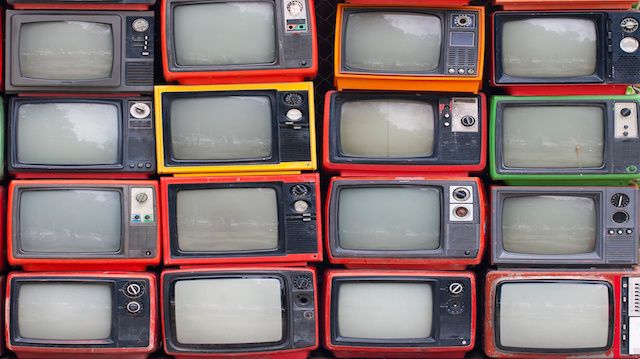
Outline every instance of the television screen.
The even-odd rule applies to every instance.
[[[440,247],[441,197],[440,191],[434,188],[413,186],[415,187],[398,187],[344,188],[340,190],[338,204],[338,230],[339,246],[344,249],[359,250],[432,250]]]
[[[206,3],[182,5],[175,6],[173,13],[173,27],[176,61],[179,66],[213,66],[259,64],[270,64],[276,62],[278,51],[276,36],[276,25],[274,3],[267,1],[230,1],[222,3]]]
[[[272,250],[278,247],[279,230],[278,209],[278,200],[276,192],[273,188],[225,188],[217,189],[182,190],[177,192],[176,209],[177,243],[180,250],[184,252],[248,251]]]
[[[395,11],[355,11],[347,15],[343,39],[343,66],[349,71],[393,73],[419,73],[432,72],[440,66],[441,51],[443,39],[443,25],[440,17],[426,13]]]
[[[608,347],[610,327],[613,320],[610,316],[609,286],[601,282],[570,283],[566,282],[508,283],[500,284],[499,305],[496,321],[499,334],[496,341],[501,347],[518,348],[526,350],[565,350],[569,349],[577,351]]]
[[[270,99],[265,96],[226,96],[219,97],[175,98],[170,102],[170,126],[171,146],[174,159],[179,160],[223,161],[228,160],[258,160],[270,158],[272,154],[272,112]]]
[[[19,33],[19,65],[21,76],[27,78],[47,80],[93,80],[110,78],[114,60],[114,35],[111,25],[98,22],[70,21],[41,21],[22,24]]]
[[[593,198],[573,196],[519,196],[505,198],[502,209],[502,243],[505,251],[515,253],[549,255],[565,255],[590,253],[595,250],[598,225],[596,204]]]
[[[110,284],[64,283],[23,283],[19,288],[17,303],[17,330],[21,338],[40,341],[45,340],[67,341],[78,340],[106,340],[110,338],[112,326],[112,288]]]
[[[182,344],[205,345],[222,345],[268,343],[283,341],[283,328],[284,328],[282,296],[283,290],[280,280],[273,278],[224,278],[220,279],[208,279],[180,280],[175,283],[174,302],[175,333],[178,342]]]
[[[119,108],[113,104],[87,103],[62,103],[23,104],[19,107],[16,122],[16,143],[17,161],[22,164],[82,165],[116,164],[119,160]]]
[[[513,20],[505,22],[502,29],[502,68],[505,75],[520,78],[565,78],[591,76],[596,73],[596,69],[598,57],[598,41],[597,26],[594,20],[564,17],[545,17]]]
[[[432,105],[425,102],[398,100],[362,100],[358,101],[348,101],[342,104],[341,109],[339,127],[339,134],[340,150],[344,156],[380,158],[396,158],[427,157],[432,155],[434,150],[435,112]]]
[[[110,190],[78,189],[61,190],[25,190],[20,193],[19,214],[19,243],[23,252],[54,253],[113,253],[120,251],[122,234],[122,200],[120,191]]]
[[[520,105],[516,106],[507,106],[503,109],[502,122],[502,147],[503,165],[508,168],[598,168],[603,166],[604,161],[605,117],[604,108],[597,106],[571,106]]]
[[[337,301],[337,331],[339,336],[343,338],[390,340],[398,340],[425,339],[432,336],[433,324],[433,307],[434,295],[432,285],[427,283],[369,282],[354,282],[340,283]]]

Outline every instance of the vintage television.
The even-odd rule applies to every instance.
[[[158,348],[157,321],[156,277],[154,273],[111,272],[42,272],[34,273],[10,272],[7,279],[5,309],[6,341],[7,348],[15,353],[18,358],[111,358],[144,359]]]
[[[590,358],[640,358],[640,312],[638,308],[640,297],[640,274],[636,271],[490,271],[486,276],[485,296],[484,351],[490,358],[517,358],[528,359],[551,358],[557,359]]]
[[[323,165],[326,170],[344,175],[377,173],[396,175],[400,173],[432,173],[436,172],[465,174],[471,172],[480,172],[485,168],[487,127],[486,100],[484,95],[442,93],[369,91],[329,91],[325,98],[323,148]]]
[[[640,102],[640,96],[636,95],[605,96],[555,97],[518,97],[496,96],[492,99],[489,148],[491,164],[490,170],[493,180],[502,180],[510,184],[566,183],[624,185],[640,177],[640,160],[637,155],[640,148],[638,106]]]
[[[462,358],[474,347],[476,326],[476,290],[475,277],[472,272],[367,270],[348,270],[330,269],[325,271],[324,282],[324,346],[338,358]]]
[[[147,266],[160,264],[160,235],[157,222],[158,214],[158,181],[70,180],[15,180],[10,182],[8,198],[7,250],[9,263],[29,271],[50,270],[144,270]]]
[[[226,173],[316,170],[315,125],[312,82],[291,83],[188,86],[155,86],[156,148],[159,174],[186,173]]]
[[[466,92],[477,93],[481,87],[484,56],[484,7],[458,7],[450,5],[443,7],[432,7],[413,5],[404,5],[398,2],[394,5],[338,4],[336,17],[334,71],[335,83],[338,90],[353,89]]]
[[[395,0],[346,0],[345,2],[349,4],[379,5],[391,5],[391,6],[400,4],[405,5],[428,6],[440,7],[445,6],[462,6],[469,5],[471,0],[401,0],[403,1]]]
[[[162,298],[161,306],[163,335],[165,352],[177,359],[202,358],[306,359],[318,345],[318,307],[315,269],[302,267],[294,268],[259,266],[245,267],[228,267],[168,270],[163,270],[160,291]]]
[[[344,265],[348,267],[381,267],[401,269],[451,269],[464,270],[467,266],[480,264],[485,244],[485,204],[482,182],[477,178],[453,177],[409,177],[333,177],[329,185],[325,215],[327,236],[326,245],[328,256],[331,263]]]
[[[54,97],[32,96],[28,97],[14,96],[9,99],[9,125],[8,168],[10,173],[19,178],[146,178],[155,174],[156,167],[155,150],[155,135],[151,97],[126,97],[60,96]]]
[[[608,11],[602,10],[576,11],[538,11],[496,12],[492,15],[493,23],[493,61],[491,81],[493,85],[504,88],[510,95],[559,95],[624,94],[628,85],[640,82],[640,34],[639,28],[640,13],[633,11]]]
[[[167,81],[176,81],[181,84],[239,83],[301,81],[314,78],[318,70],[317,47],[315,16],[313,0],[167,0],[161,2],[161,22],[162,56],[164,76]]]
[[[322,240],[320,188],[319,174],[227,177],[161,177],[161,205],[164,265],[175,265],[251,263],[269,263],[283,265],[304,265],[308,262],[322,261]]]
[[[633,4],[637,3],[637,0],[493,0],[494,4],[499,6],[505,10],[558,10],[581,9],[591,10],[600,9],[614,9],[625,10],[630,9]]]
[[[141,93],[153,91],[154,71],[154,15],[152,11],[81,11],[59,10],[6,10],[5,86],[5,91],[9,93],[40,92],[62,92]]]
[[[74,0],[7,0],[8,6],[14,9],[43,9],[47,10],[58,9],[69,9],[98,10],[147,10],[155,4],[155,0],[86,0],[82,1]]]
[[[499,266],[556,267],[582,266],[586,267],[603,266],[631,266],[638,264],[638,238],[640,217],[635,208],[640,208],[639,190],[635,187],[564,187],[544,186],[540,187],[496,186],[491,189],[492,202],[491,223],[492,264]]]

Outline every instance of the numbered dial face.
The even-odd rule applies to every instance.
[[[616,207],[620,208],[624,207],[628,205],[630,201],[629,197],[625,194],[621,193],[617,193],[613,195],[611,199],[611,203]]]
[[[289,2],[286,6],[286,8],[289,14],[293,16],[297,15],[303,11],[304,7],[303,3],[302,2],[297,0],[294,0]]]
[[[289,93],[284,96],[284,101],[287,105],[292,106],[297,106],[301,104],[303,99],[301,94],[295,93]]]
[[[132,24],[132,28],[136,31],[138,32],[142,32],[146,31],[149,27],[149,24],[147,20],[142,18],[137,18],[139,19],[134,20]]]
[[[472,22],[472,18],[468,15],[459,15],[455,17],[454,18],[454,24],[458,27],[467,27],[471,26]]]
[[[622,20],[620,25],[623,31],[628,32],[628,33],[636,31],[638,28],[639,24],[637,20],[633,18],[626,18]]]

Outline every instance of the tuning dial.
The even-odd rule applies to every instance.
[[[476,120],[474,117],[470,116],[465,116],[461,118],[461,124],[466,127],[471,127],[475,125],[476,121]]]
[[[628,33],[635,32],[638,28],[639,23],[636,19],[632,18],[626,18],[621,21],[620,25],[623,31]]]
[[[126,304],[126,309],[129,313],[134,314],[135,314],[139,313],[142,309],[142,308],[141,304],[135,301],[132,301]]]
[[[306,195],[309,191],[309,188],[306,186],[301,184],[297,184],[291,188],[291,193],[295,195],[296,196],[302,196]]]
[[[310,277],[305,275],[299,275],[294,278],[293,283],[295,288],[303,290],[306,289],[310,288],[312,283]]]
[[[292,106],[297,106],[301,105],[303,100],[302,95],[301,95],[297,93],[289,93],[284,96],[283,100],[287,105]]]
[[[132,22],[132,28],[137,32],[143,32],[147,31],[149,27],[149,23],[146,19],[142,18],[138,18]]]
[[[297,0],[291,0],[286,6],[286,8],[289,14],[293,16],[298,15],[304,8],[304,7],[303,3]]]
[[[139,119],[143,119],[148,117],[150,115],[151,111],[150,107],[147,103],[138,102],[133,104],[132,104],[130,108],[130,115],[135,118]]]
[[[137,202],[142,203],[146,202],[148,199],[148,195],[146,193],[142,192],[137,194],[136,194],[135,198]]]
[[[449,285],[448,290],[451,295],[459,295],[463,293],[464,289],[464,285],[462,283],[456,282],[454,282]]]
[[[472,25],[472,20],[471,16],[467,15],[458,15],[454,16],[454,22],[455,26],[460,27],[468,27]]]
[[[126,295],[132,298],[140,297],[143,293],[143,288],[140,284],[136,283],[128,283],[127,285],[126,283],[124,290]]]
[[[611,198],[611,202],[613,206],[620,208],[624,207],[628,205],[630,201],[629,196],[623,193],[615,193]]]
[[[287,111],[286,116],[288,120],[293,121],[298,121],[302,119],[303,115],[302,111],[296,108],[295,108]]]

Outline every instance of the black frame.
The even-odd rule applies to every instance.
[[[7,0],[7,4],[45,4],[49,3],[54,4],[80,4],[84,2],[94,4],[105,4],[103,5],[118,4],[126,5],[133,4],[137,4],[154,5],[156,0]]]
[[[614,305],[615,307],[613,288],[610,282],[599,280],[567,279],[542,279],[538,280],[532,279],[524,279],[522,280],[506,280],[499,282],[496,286],[494,299],[494,315],[493,319],[494,327],[494,341],[497,348],[503,351],[525,353],[546,353],[550,354],[569,353],[575,354],[578,353],[588,353],[603,352],[611,348],[613,343],[615,312]],[[559,349],[549,349],[527,348],[508,347],[500,345],[500,323],[499,319],[500,309],[500,297],[503,284],[513,284],[515,283],[528,283],[532,284],[543,283],[553,283],[592,284],[602,285],[603,284],[607,287],[609,296],[609,314],[610,324],[608,332],[607,345],[601,348],[583,348],[577,349],[573,348]]]
[[[517,12],[496,12],[493,16],[494,71],[493,77],[496,84],[556,84],[560,83],[564,84],[577,83],[605,83],[607,78],[606,60],[607,58],[607,31],[606,27],[607,17],[605,12],[529,12],[519,11]],[[597,42],[596,59],[596,70],[594,74],[587,76],[571,77],[539,78],[517,77],[507,75],[503,73],[502,58],[502,41],[503,27],[506,22],[516,20],[530,19],[531,18],[558,18],[585,19],[593,21],[596,27]]]

